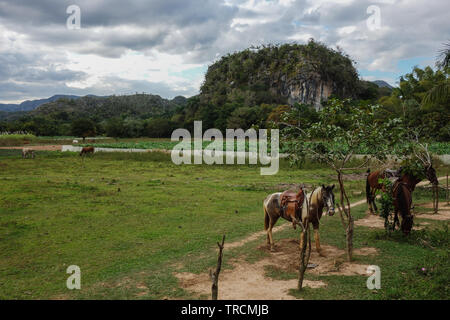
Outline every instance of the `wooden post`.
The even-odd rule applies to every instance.
[[[446,196],[447,206],[449,203],[449,184],[448,173],[447,171],[446,180]]]
[[[298,287],[298,291],[302,290],[304,277],[304,274],[307,268],[309,262],[311,251],[311,239],[310,232],[309,223],[308,219],[306,219],[305,228],[301,234],[300,237],[301,237],[300,241],[301,245],[300,250],[300,261],[299,268]]]
[[[435,214],[438,214],[439,204],[439,185],[437,185],[435,186],[436,192],[436,201]]]
[[[223,235],[222,243],[217,242],[217,244],[219,248],[219,252],[217,265],[216,270],[214,273],[210,269],[210,275],[212,283],[212,300],[217,300],[218,298],[218,283],[219,275],[221,268],[223,253],[225,237],[225,235]]]

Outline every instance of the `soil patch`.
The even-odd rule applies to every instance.
[[[443,221],[450,220],[450,206],[445,203],[443,204],[439,204],[438,213],[436,214],[431,211],[433,210],[430,210],[430,213],[416,213],[415,215],[417,218],[421,218],[433,220]],[[431,201],[431,203],[419,204],[415,206],[431,209],[433,209],[433,204]]]
[[[233,270],[223,270],[220,275],[219,284],[219,299],[266,300],[279,300],[296,299],[288,293],[289,289],[297,289],[297,279],[285,280],[274,279],[267,276],[266,271],[269,266],[278,275],[297,273],[299,266],[299,245],[298,240],[288,239],[282,239],[275,244],[275,252],[270,252],[266,244],[262,245],[257,248],[270,254],[255,263],[251,263],[241,260],[232,261]],[[323,245],[325,257],[319,255],[314,249],[311,253],[310,264],[316,264],[315,268],[308,269],[307,273],[322,275],[366,275],[368,265],[364,265],[346,262],[345,251],[332,246]],[[175,275],[184,289],[199,296],[203,295],[209,298],[211,294],[211,282],[208,274],[177,273]],[[316,288],[325,287],[326,283],[321,281],[304,280],[304,287]],[[378,253],[375,248],[362,248],[355,250],[355,254],[369,255]]]

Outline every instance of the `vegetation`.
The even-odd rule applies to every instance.
[[[335,171],[340,188],[340,199],[338,207],[346,231],[348,260],[352,261],[353,236],[354,224],[349,200],[345,188],[343,176],[346,170],[356,170],[365,168],[369,159],[357,167],[350,166],[352,157],[357,151],[360,145],[364,144],[371,147],[367,150],[369,156],[384,161],[394,145],[399,141],[402,132],[398,130],[399,119],[394,119],[388,122],[378,122],[375,118],[376,106],[361,107],[352,105],[347,101],[341,101],[333,98],[323,109],[318,112],[318,122],[302,125],[293,125],[288,122],[295,123],[298,115],[297,111],[286,116],[286,127],[284,131],[284,139],[291,141],[290,152],[293,156],[293,161],[303,161],[307,158],[326,164]],[[318,137],[321,141],[312,141]]]
[[[351,59],[341,51],[331,49],[318,42],[312,41],[305,45],[292,44],[272,45],[256,48],[252,48],[226,56],[209,67],[199,95],[186,99],[181,96],[169,101],[158,96],[143,94],[126,96],[63,98],[43,104],[33,111],[25,113],[0,113],[0,130],[16,131],[23,130],[31,132],[39,136],[72,135],[72,123],[78,119],[88,120],[94,123],[97,134],[118,138],[156,137],[168,137],[175,128],[185,128],[192,130],[194,120],[203,120],[203,129],[217,128],[223,131],[227,128],[268,128],[274,123],[279,115],[290,108],[285,91],[288,83],[305,84],[311,94],[303,94],[298,102],[311,103],[312,93],[319,84],[324,83],[335,88],[333,94],[339,97],[373,100],[390,93],[388,88],[379,88],[376,84],[359,80]]]
[[[407,74],[400,79],[400,87],[394,89],[389,97],[383,97],[378,101],[381,106],[381,111],[378,115],[380,119],[388,119],[392,117],[401,117],[406,128],[413,130],[419,130],[421,135],[433,140],[444,141],[450,141],[450,96],[448,90],[450,68],[434,70],[430,67],[423,69],[415,67],[412,72]],[[447,91],[443,90],[447,86]]]
[[[16,133],[2,132],[4,133],[0,133],[0,146],[12,146],[17,145],[28,144],[36,139],[36,138],[33,134],[25,133]]]
[[[216,242],[226,233],[223,269],[230,268],[230,259],[261,259],[266,251],[257,248],[265,243],[265,235],[241,248],[227,249],[226,244],[263,230],[261,200],[269,193],[286,189],[286,184],[305,183],[309,185],[333,182],[333,171],[322,164],[306,162],[301,170],[282,161],[279,173],[275,176],[260,176],[258,166],[229,166],[207,165],[175,166],[168,155],[157,153],[136,154],[128,153],[99,153],[83,162],[77,154],[53,152],[38,152],[35,159],[20,160],[20,150],[0,150],[0,180],[3,187],[0,197],[0,299],[131,299],[196,298],[180,287],[174,272],[204,273],[217,264]],[[374,293],[365,287],[366,276],[313,276],[307,272],[304,279],[325,281],[328,287],[319,289],[304,288],[301,294],[294,291],[293,295],[309,299],[446,299],[448,295],[448,233],[441,222],[426,220],[430,223],[425,230],[413,231],[408,240],[395,231],[389,238],[380,230],[356,226],[354,248],[370,246],[377,248],[379,253],[374,256],[354,256],[356,263],[379,265],[382,270],[382,289]],[[320,225],[322,242],[343,249],[345,245],[339,216],[323,217]],[[82,274],[81,290],[66,290],[67,266],[73,264],[80,266]],[[362,198],[356,192],[364,189],[364,178],[346,181],[346,188],[352,202]],[[298,232],[289,228],[273,235],[277,238],[298,239]],[[351,210],[356,220],[364,217],[367,206],[362,205]],[[282,272],[283,277],[297,279],[295,269],[293,274]],[[440,175],[446,172],[446,167],[437,166]],[[430,193],[423,193],[423,201],[429,201]]]

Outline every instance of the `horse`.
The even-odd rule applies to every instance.
[[[23,148],[22,151],[22,158],[27,158],[29,156],[34,159],[35,158],[35,154],[33,149],[27,148]]]
[[[264,228],[267,232],[267,243],[270,247],[271,251],[274,251],[274,244],[272,234],[273,227],[280,217],[288,221],[292,222],[294,230],[296,229],[296,225],[299,224],[303,216],[307,216],[307,201],[302,188],[292,197],[292,193],[282,192],[274,193],[266,197],[263,202],[264,218]]]
[[[320,247],[320,240],[318,231],[319,227],[319,221],[322,215],[323,209],[325,206],[327,208],[327,212],[331,217],[334,213],[334,195],[333,193],[334,185],[326,187],[322,185],[304,196],[304,199],[299,211],[296,212],[295,217],[286,217],[281,206],[281,197],[282,193],[275,193],[268,196],[266,198],[263,205],[265,220],[264,226],[267,233],[267,242],[272,252],[274,249],[274,245],[272,233],[272,228],[280,217],[282,217],[287,220],[293,222],[294,228],[295,230],[295,225],[298,224],[304,227],[307,222],[311,222],[313,225],[317,251],[322,255]]]
[[[411,212],[412,202],[412,191],[406,182],[397,179],[392,188],[392,192],[394,200],[393,202],[394,206],[394,224],[393,228],[395,229],[396,224],[399,225],[398,213],[400,212],[402,219],[400,227],[402,231],[405,235],[408,235],[412,229],[414,216]]]
[[[334,204],[335,202],[335,197],[333,191],[335,186],[334,184],[330,186],[322,186],[317,188],[310,193],[305,196],[308,198],[309,206],[309,213],[307,219],[302,221],[304,225],[307,223],[311,223],[313,227],[314,231],[314,237],[315,241],[316,249],[320,256],[325,256],[320,246],[319,225],[320,218],[321,218],[323,213],[323,209],[326,208],[326,212],[329,216],[333,216],[335,212]],[[303,229],[301,238],[303,241],[303,234],[304,230]],[[302,244],[300,241],[300,248],[302,248]]]
[[[407,183],[412,193],[413,192],[417,183],[423,180],[419,177],[411,176],[403,172],[405,167],[401,167],[397,170],[391,170],[387,169],[383,171],[376,171],[372,173],[370,171],[370,167],[367,171],[368,175],[366,181],[366,197],[370,212],[372,213],[378,211],[375,201],[375,194],[377,190],[381,190],[386,192],[383,184],[379,183],[379,179],[383,179],[388,178],[396,180],[401,179]],[[431,164],[427,164],[429,165],[424,165],[424,175],[433,185],[437,185],[438,181],[435,170]]]
[[[92,153],[93,155],[94,151],[94,147],[92,146],[88,146],[90,147],[83,147],[80,153],[80,157],[81,156],[84,154]]]
[[[422,179],[413,175],[408,173],[404,173],[394,184],[392,188],[392,192],[394,200],[394,230],[396,224],[399,225],[398,213],[399,211],[402,218],[402,221],[400,227],[402,231],[405,235],[409,234],[412,228],[414,215],[410,213],[412,205],[412,193],[415,189],[416,186]],[[425,175],[430,182],[434,185],[438,185],[438,181],[435,170],[431,165],[425,168]]]
[[[387,170],[379,170],[371,173],[370,168],[367,170],[366,187],[366,198],[369,208],[370,212],[373,213],[378,211],[375,201],[375,195],[377,190],[381,190],[385,191],[384,185],[378,181],[381,179],[390,178],[396,179],[400,177],[401,168],[397,170],[385,169]]]

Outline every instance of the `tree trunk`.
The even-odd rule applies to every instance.
[[[348,197],[346,193],[342,176],[342,171],[337,170],[338,176],[338,180],[340,187],[340,200],[343,212],[345,217],[344,218],[346,226],[345,225],[346,234],[347,256],[348,262],[352,261],[353,239],[354,221],[351,212],[350,203]]]
[[[438,185],[434,185],[433,188],[434,192],[433,193],[434,197],[433,201],[434,213],[436,214],[438,213],[439,197],[439,189]]]
[[[214,273],[210,269],[210,275],[212,283],[212,289],[211,287],[212,293],[212,300],[217,300],[218,298],[218,283],[219,275],[221,268],[223,253],[225,237],[225,235],[223,235],[222,243],[217,243],[219,250],[218,260],[216,270]]]
[[[300,249],[300,263],[299,268],[298,287],[298,291],[302,290],[304,277],[304,274],[307,268],[309,262],[311,250],[311,240],[309,228],[309,222],[310,221],[306,220],[305,228],[304,232],[301,233],[301,238],[300,242],[302,245]]]

